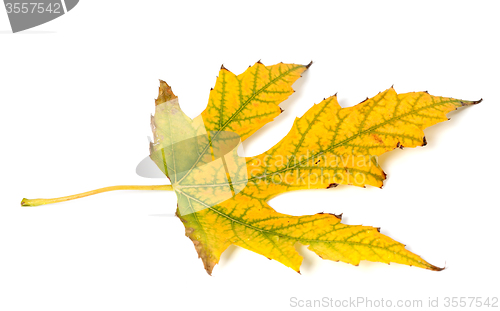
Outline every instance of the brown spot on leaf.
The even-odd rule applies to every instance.
[[[376,143],[382,144],[384,143],[382,139],[381,139],[379,135],[375,134],[373,134],[371,135],[374,140],[378,142]]]

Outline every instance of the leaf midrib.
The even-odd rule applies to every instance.
[[[190,201],[192,199],[203,205],[207,206],[210,211],[214,212],[227,219],[233,223],[237,223],[248,228],[258,231],[266,235],[270,234],[289,239],[303,242],[326,243],[348,244],[352,247],[356,245],[371,248],[375,248],[379,249],[396,254],[403,257],[412,262],[416,262],[425,265],[425,261],[421,262],[404,254],[389,250],[388,248],[397,245],[403,245],[395,240],[396,244],[392,244],[386,248],[370,244],[365,244],[361,242],[338,241],[334,241],[307,239],[298,238],[289,236],[285,234],[279,233],[269,230],[262,229],[248,224],[240,220],[233,218],[226,214],[221,212],[220,211],[193,197],[192,197],[181,191]],[[196,215],[196,221],[200,224],[198,219]],[[416,253],[415,256],[420,257]],[[198,212],[194,212],[195,214]],[[376,230],[375,228],[372,229]]]
[[[276,171],[272,172],[271,175],[289,170],[294,169],[299,165],[303,163],[307,162],[314,157],[319,156],[334,149],[338,148],[360,136],[373,131],[376,129],[396,120],[400,119],[414,113],[421,111],[421,110],[431,108],[438,105],[454,102],[451,100],[445,101],[437,103],[433,103],[432,105],[425,106],[416,110],[413,110],[404,114],[394,117],[379,124],[371,127],[364,131],[358,133],[352,136],[325,150],[313,155],[310,157],[292,166]],[[269,174],[264,174],[248,179],[248,181],[265,178]],[[453,101],[458,101],[457,99]]]
[[[277,81],[292,72],[304,66],[296,66],[288,70],[283,73],[281,73],[268,83],[262,88],[252,94],[238,109],[222,126],[222,127],[218,129],[214,136],[210,138],[210,142],[208,143],[200,154],[198,158],[192,166],[187,172],[180,180],[175,183],[180,184],[185,177],[188,176],[195,167],[211,145],[211,141],[217,137],[219,133],[223,131],[234,118],[236,116],[258,95]]]
[[[422,110],[435,107],[436,106],[454,102],[461,102],[458,100],[447,100],[449,101],[444,101],[419,108],[420,109],[412,110],[404,114],[398,115],[379,124],[371,127],[364,131],[356,133],[356,134],[346,139],[327,149],[316,154],[311,155],[311,157],[305,159],[291,166],[269,173],[256,176],[248,179],[244,181],[237,181],[232,184],[238,184],[247,183],[251,181],[263,179],[267,177],[275,174],[284,172],[295,169],[300,165],[318,156],[320,156],[336,148],[343,146],[354,139],[367,133],[373,132],[374,130],[387,124],[405,117],[411,114],[416,113]],[[223,186],[228,184],[226,183],[214,183],[216,184],[193,185],[185,186],[177,185],[177,188],[186,188],[209,187],[218,187]],[[349,109],[347,108],[341,108],[344,109]]]

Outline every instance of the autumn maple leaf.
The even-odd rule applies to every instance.
[[[376,156],[396,148],[422,146],[427,144],[422,129],[447,119],[446,113],[459,107],[478,103],[432,96],[425,92],[398,94],[391,88],[353,107],[341,109],[334,95],[315,105],[300,118],[296,119],[290,132],[273,148],[256,157],[240,158],[235,151],[239,143],[282,112],[278,105],[293,92],[291,86],[309,66],[282,63],[272,66],[265,66],[259,62],[238,76],[221,67],[215,88],[211,91],[208,105],[201,115],[192,120],[182,112],[170,87],[161,80],[155,115],[151,122],[155,139],[151,146],[151,158],[170,179],[178,198],[177,216],[184,222],[187,236],[191,239],[209,274],[226,248],[234,244],[276,260],[299,272],[302,259],[293,245],[297,242],[303,244],[323,258],[358,265],[361,260],[406,264],[433,270],[442,270],[405,249],[404,245],[380,233],[377,228],[341,224],[341,216],[321,213],[307,216],[291,216],[276,212],[266,203],[273,197],[282,193],[302,189],[327,188],[341,184],[381,187],[386,175],[378,164]]]
[[[191,119],[181,111],[177,97],[167,83],[161,81],[154,116],[151,121],[154,139],[150,146],[150,157],[170,180],[172,185],[156,186],[118,186],[58,199],[23,200],[22,205],[39,205],[61,201],[105,191],[121,189],[149,189],[172,190],[176,192],[178,205],[176,214],[184,224],[186,234],[193,243],[209,275],[227,247],[234,244],[276,260],[299,272],[302,259],[293,245],[301,243],[323,258],[357,265],[363,260],[387,263],[393,262],[438,271],[442,269],[427,262],[419,256],[405,249],[404,245],[379,232],[379,228],[342,224],[340,215],[321,213],[304,216],[292,216],[276,212],[268,203],[271,198],[293,190],[330,188],[342,184],[349,185],[382,187],[386,175],[377,162],[378,155],[396,148],[423,146],[427,143],[422,129],[447,119],[446,114],[455,109],[481,102],[433,96],[425,92],[398,94],[391,88],[353,107],[341,108],[335,96],[327,98],[296,119],[290,132],[270,150],[253,157],[239,157],[237,150],[242,141],[283,112],[278,105],[293,93],[292,85],[310,65],[282,64],[266,66],[259,62],[237,76],[222,66],[215,86],[211,91],[207,107],[198,117]]]

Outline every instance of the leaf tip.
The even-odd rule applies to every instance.
[[[313,63],[312,59],[309,64],[305,65],[306,69],[310,69],[309,68]]]
[[[212,269],[209,270],[207,267],[205,268],[208,275],[211,276],[212,276],[212,274],[213,266]]]
[[[423,136],[423,139],[422,146],[426,146],[427,145],[427,141],[425,136]]]
[[[366,97],[367,98],[358,104],[361,104],[369,100],[369,99],[370,98]]]
[[[229,72],[230,72],[222,63],[220,70],[225,70]]]
[[[429,264],[429,269],[433,271],[441,271],[445,269],[446,268],[446,264],[445,262],[445,267],[439,267]]]
[[[164,81],[160,79],[159,80],[160,84],[157,98],[155,101],[155,105],[157,106],[168,101],[173,99],[178,98],[173,92],[171,87]]]
[[[339,184],[337,183],[330,183],[327,187],[326,189],[333,188],[337,187]]]
[[[480,100],[474,101],[461,101],[462,106],[466,106],[475,105],[481,103],[483,99],[481,98]]]
[[[331,213],[320,212],[320,213],[315,214],[318,215],[323,215],[327,214],[335,217],[340,220],[342,220],[342,217],[343,213],[342,213],[338,215]],[[324,257],[319,256],[322,258]]]

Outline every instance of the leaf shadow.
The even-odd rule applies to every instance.
[[[427,141],[426,146],[419,146],[415,148],[406,148],[414,152],[422,152],[421,148],[425,148],[425,152],[439,148],[439,142],[445,138],[447,132],[453,131],[453,127],[458,127],[460,122],[456,122],[465,116],[465,113],[458,113],[457,109],[447,114],[449,121],[454,120],[455,122],[441,122],[424,129],[424,135]],[[387,178],[383,187],[386,187],[387,182],[390,182],[390,172],[385,171],[384,167],[390,167],[390,163],[394,163],[394,158],[401,157],[414,156],[403,147],[403,150],[396,150],[398,149],[386,152],[378,157],[378,163],[387,175]],[[462,110],[466,110],[470,108],[470,106],[459,109]]]
[[[294,246],[296,250],[303,258],[303,260],[300,268],[301,272],[310,272],[314,271],[317,267],[319,262],[322,259],[316,254],[308,249],[308,245],[305,245],[299,242],[296,242]]]
[[[174,214],[164,213],[166,214],[150,214],[147,216],[163,217],[176,217],[176,215]]]
[[[227,249],[222,253],[221,257],[220,264],[224,264],[224,262],[230,262],[235,255],[235,253],[236,253],[241,250],[237,245],[232,244],[227,247]]]

